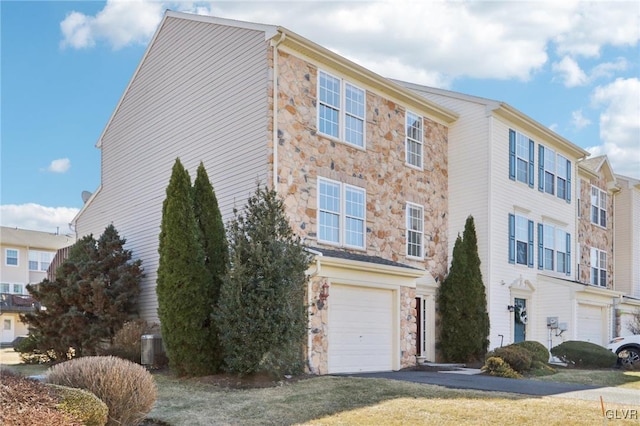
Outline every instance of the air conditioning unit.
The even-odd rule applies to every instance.
[[[141,364],[148,368],[156,368],[161,365],[166,357],[162,341],[162,337],[158,334],[147,334],[141,336]]]

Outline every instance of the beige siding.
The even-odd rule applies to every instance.
[[[615,234],[614,238],[615,268],[614,282],[615,290],[620,291],[634,297],[640,298],[640,190],[633,187],[630,181],[619,177],[618,182],[622,190],[614,196],[615,204],[614,228]]]
[[[194,179],[198,162],[203,161],[215,190],[225,221],[230,218],[234,207],[241,208],[258,181],[267,184],[268,153],[267,92],[269,73],[267,62],[267,43],[263,32],[181,19],[167,18],[105,131],[102,140],[102,188],[76,222],[78,236],[93,233],[96,237],[112,222],[136,257],[142,259],[145,272],[140,303],[141,315],[148,320],[157,320],[157,306],[155,287],[158,256],[157,252],[162,203],[175,159],[179,157]]]

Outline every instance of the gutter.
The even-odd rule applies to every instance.
[[[280,33],[280,37],[276,42],[272,39],[270,44],[273,49],[273,97],[272,101],[273,109],[273,123],[272,130],[273,152],[273,190],[277,192],[278,176],[278,96],[278,46],[283,42],[286,37],[286,33],[282,32]]]

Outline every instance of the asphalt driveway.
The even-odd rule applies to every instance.
[[[423,371],[404,370],[400,371],[352,374],[348,376],[357,377],[383,378],[435,385],[458,389],[471,389],[484,391],[505,392],[536,396],[550,396],[599,401],[601,397],[607,402],[640,406],[640,393],[636,390],[613,387],[600,387],[585,385],[551,382],[523,379],[511,379],[478,374],[467,374],[449,371]]]

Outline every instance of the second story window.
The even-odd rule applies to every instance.
[[[320,133],[342,140],[348,143],[363,148],[365,141],[365,91],[353,85],[323,71],[319,71],[318,80],[318,128]]]
[[[571,235],[560,228],[547,224],[538,224],[538,268],[565,274],[570,276],[571,270]]]
[[[10,293],[10,291],[11,287],[9,283],[0,283],[0,293]]]
[[[606,228],[607,224],[607,193],[592,185],[591,191],[591,222],[595,224]]]
[[[533,188],[534,184],[534,141],[520,133],[510,129],[509,132],[509,148],[510,152],[509,175],[510,179],[522,182]]]
[[[423,244],[424,222],[424,212],[423,207],[412,203],[407,203],[406,209],[407,229],[407,257],[423,258]]]
[[[406,115],[406,162],[411,165],[419,168],[423,168],[423,124],[422,117],[407,110]]]
[[[571,201],[571,162],[565,157],[542,145],[539,145],[539,178],[538,186],[539,190],[549,194],[554,195],[569,202]]]
[[[318,204],[319,208],[318,223],[318,241],[332,243],[352,247],[365,248],[365,216],[366,206],[364,189],[330,180],[322,178],[318,179]]]
[[[509,214],[509,262],[533,267],[533,250],[534,228],[534,222],[525,218],[525,217]]]
[[[51,262],[52,257],[54,253],[31,250],[29,252],[29,270],[34,271],[39,271],[46,272]]]
[[[5,252],[5,265],[10,266],[18,266],[19,262],[19,254],[17,249],[6,249]]]
[[[591,248],[590,256],[591,268],[591,284],[596,286],[607,287],[607,254],[605,251],[599,250],[595,248]]]

